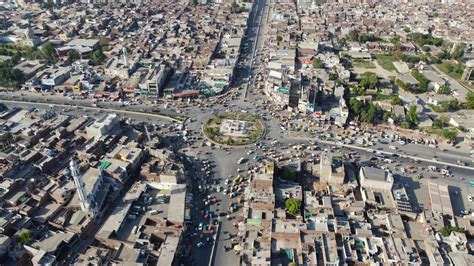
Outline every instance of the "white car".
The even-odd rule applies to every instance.
[[[225,185],[228,185],[229,183],[229,179],[226,179],[224,182]]]
[[[224,189],[223,192],[224,195],[227,195],[227,189]]]
[[[469,196],[467,197],[470,202],[474,201],[473,200],[473,197],[471,195],[467,195]]]
[[[216,187],[216,192],[220,192],[221,191],[221,187],[219,186]]]

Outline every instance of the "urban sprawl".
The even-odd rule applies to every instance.
[[[0,265],[474,265],[474,1],[468,0],[110,0],[7,0],[0,3]]]

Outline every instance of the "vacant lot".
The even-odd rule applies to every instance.
[[[396,71],[396,69],[393,63],[394,59],[393,56],[389,55],[375,55],[376,61],[377,59],[378,64],[386,70],[391,71]]]
[[[373,63],[369,61],[359,60],[355,60],[351,62],[352,66],[356,68],[369,68],[371,69],[376,68],[374,64]]]

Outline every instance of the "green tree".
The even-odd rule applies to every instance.
[[[406,33],[410,33],[411,31],[410,27],[406,26],[405,28],[404,26],[404,30]]]
[[[294,181],[297,179],[297,172],[293,169],[289,167],[286,167],[283,174],[283,177],[285,180]]]
[[[347,39],[352,42],[355,42],[359,40],[359,32],[355,30],[351,30],[347,35]]]
[[[361,119],[363,122],[370,123],[374,123],[378,115],[379,109],[377,106],[371,104],[367,110],[368,111],[362,111],[361,115]]]
[[[69,62],[73,62],[78,60],[81,59],[81,55],[80,54],[77,50],[73,49],[72,49],[68,51],[68,60]]]
[[[101,64],[105,57],[103,54],[102,49],[98,49],[91,53],[90,59],[93,65],[97,65]]]
[[[198,2],[198,0],[193,0],[192,2],[193,6],[197,6]]]
[[[359,85],[367,89],[371,89],[377,86],[379,81],[378,82],[378,78],[376,74],[372,72],[366,72],[361,75],[361,81],[360,79]]]
[[[391,114],[388,112],[384,112],[383,115],[383,121],[386,122],[390,119],[388,118],[391,118]]]
[[[416,69],[415,69],[411,71],[411,75],[416,79],[417,79],[419,83],[418,86],[418,90],[421,92],[425,92],[427,91],[429,82],[426,77],[422,74]]]
[[[408,122],[404,121],[405,122],[401,122],[400,125],[401,128],[408,129],[410,128],[410,124]]]
[[[283,37],[279,35],[276,37],[277,43],[279,43],[283,41]]]
[[[231,13],[235,13],[239,11],[240,9],[239,5],[235,2],[237,1],[233,1],[233,3],[231,5]]]
[[[392,95],[390,99],[391,100],[391,104],[394,105],[403,105],[403,102],[398,95]]]
[[[412,129],[417,127],[419,123],[419,120],[416,108],[417,107],[413,105],[411,106],[410,107],[408,113],[407,111],[406,121],[409,125],[409,128],[413,128]]]
[[[447,127],[447,123],[445,122],[445,118],[444,117],[438,118],[437,118],[433,120],[432,128],[436,128],[440,129],[445,127],[446,125]]]
[[[286,199],[285,202],[285,207],[288,213],[294,216],[298,214],[300,211],[300,201],[295,199]]]
[[[432,49],[430,47],[425,45],[426,46],[422,46],[421,49],[424,53],[425,51],[425,53],[430,51]]]
[[[347,41],[345,37],[342,37],[338,39],[338,43],[339,47],[343,48],[344,47],[347,45]]]
[[[313,60],[313,67],[319,69],[324,68],[325,66],[321,59],[316,57]]]
[[[29,230],[26,230],[18,235],[17,238],[20,243],[25,245],[30,243],[33,237],[33,232]]]
[[[437,92],[439,94],[443,94],[447,95],[451,94],[451,88],[450,90],[449,86],[443,86],[439,88]]]
[[[462,58],[464,55],[465,44],[463,43],[459,44],[457,44],[451,53],[451,58],[458,60],[462,59]]]
[[[453,130],[445,129],[443,129],[442,132],[443,137],[444,137],[449,140],[456,140],[457,136],[457,132]]]
[[[351,98],[349,101],[349,105],[351,110],[356,114],[360,114],[364,106],[363,106],[362,102],[358,100],[355,98]]]
[[[48,42],[44,44],[41,49],[42,52],[49,64],[54,64],[58,62],[58,56],[56,50],[51,42]]]
[[[469,109],[474,109],[474,92],[469,92],[466,97],[466,107]]]
[[[437,55],[437,57],[441,60],[446,60],[451,58],[451,56],[449,52],[445,50],[440,51]]]

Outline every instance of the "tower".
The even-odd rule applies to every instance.
[[[123,63],[125,67],[128,67],[128,65],[127,50],[125,46],[122,48],[123,56],[123,61],[124,61]]]
[[[73,159],[70,163],[70,171],[75,183],[77,192],[79,197],[81,208],[83,211],[90,212],[91,210],[91,205],[87,196],[84,183],[80,175],[78,167],[76,161]]]

